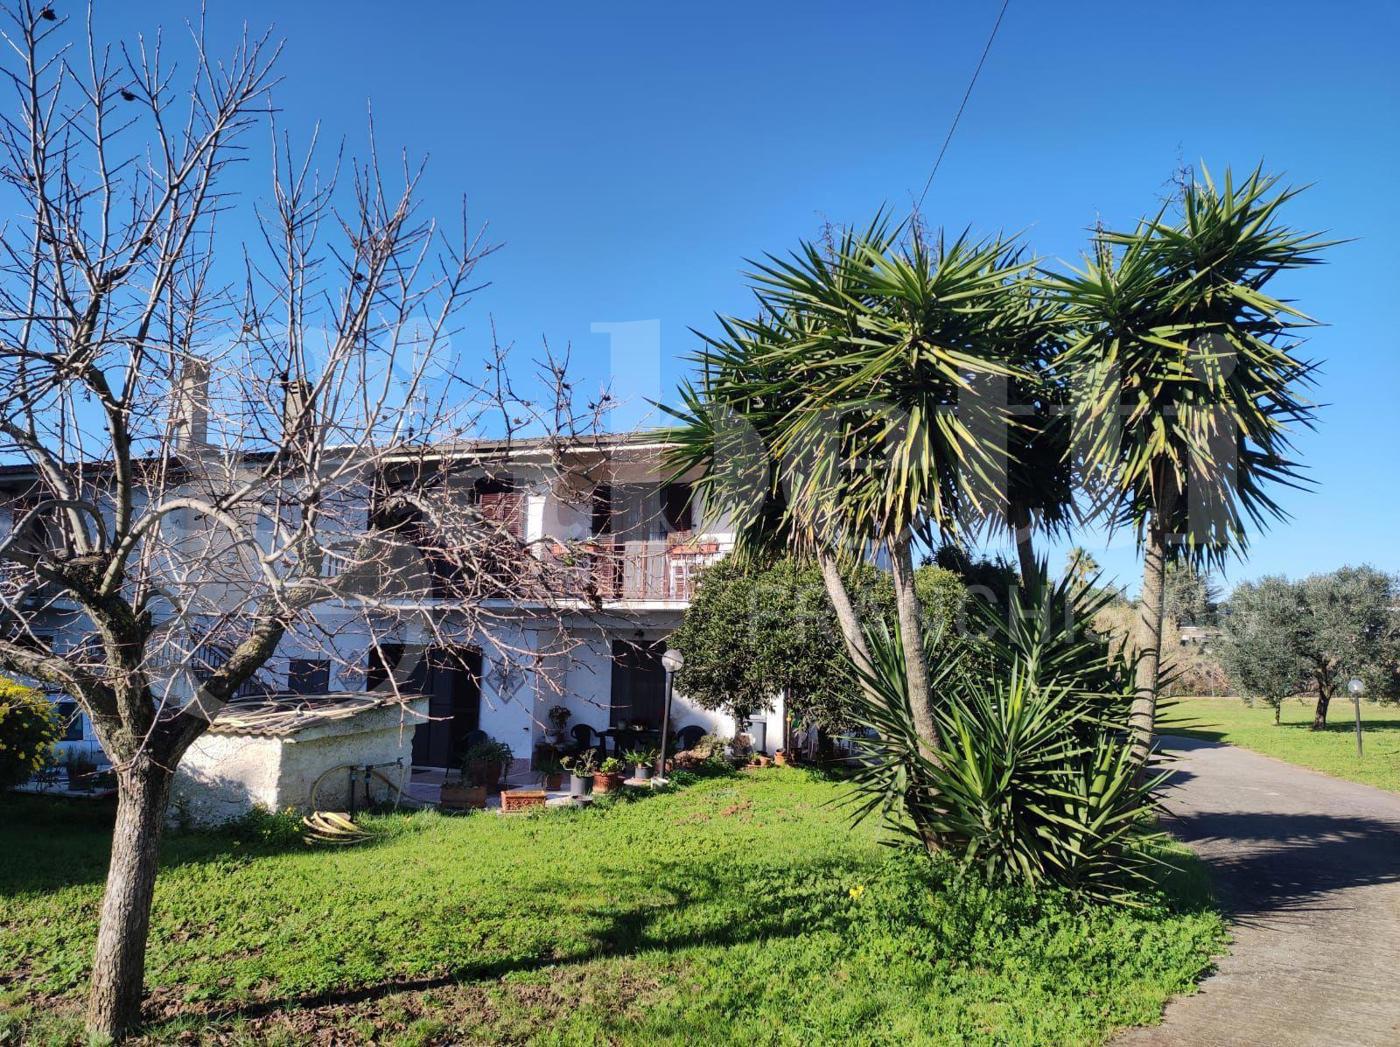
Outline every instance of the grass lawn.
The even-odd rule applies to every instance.
[[[1162,893],[1141,910],[1078,910],[1053,894],[1035,898],[987,890],[880,841],[875,825],[854,827],[830,803],[845,787],[803,771],[785,769],[703,780],[684,789],[585,811],[553,811],[524,817],[415,815],[378,817],[381,840],[347,850],[309,850],[276,818],[229,833],[172,835],[165,841],[148,966],[152,1041],[288,1042],[393,1042],[679,1043],[684,1042],[1093,1043],[1122,1026],[1155,1021],[1166,998],[1189,989],[1222,945],[1222,922],[1209,905],[1200,868],[1172,851]],[[30,797],[9,797],[0,811],[0,1042],[62,1042],[75,1036],[110,831],[98,813]]]
[[[1238,698],[1179,698],[1162,725],[1162,731],[1233,744],[1341,778],[1400,792],[1400,708],[1362,701],[1363,756],[1358,759],[1355,748],[1353,702],[1345,696],[1332,701],[1325,731],[1310,731],[1315,702],[1290,700],[1283,704],[1280,727],[1273,725],[1273,711],[1260,702],[1251,708]]]

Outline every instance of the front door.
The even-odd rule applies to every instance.
[[[464,648],[433,647],[427,650],[408,671],[397,674],[400,689],[407,694],[421,694],[428,698],[427,721],[417,726],[414,733],[412,758],[414,766],[453,767],[461,761],[466,736],[479,727],[482,658],[480,652]],[[404,658],[402,645],[384,644],[383,659],[391,667],[399,667]],[[367,682],[371,689],[383,681],[387,674],[382,665],[371,664]],[[380,662],[371,651],[372,663]]]
[[[666,649],[664,641],[648,642],[613,641],[612,684],[610,726],[617,727],[637,724],[660,731],[665,699],[665,672],[660,658]]]

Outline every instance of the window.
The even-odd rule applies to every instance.
[[[693,528],[692,497],[692,485],[684,482],[666,483],[661,490],[661,503],[662,513],[669,532],[688,531]]]
[[[70,699],[65,699],[56,703],[58,712],[64,731],[61,741],[70,742],[75,742],[84,740],[83,725],[83,717],[76,702]]]
[[[486,476],[476,479],[473,486],[474,501],[482,517],[486,520],[503,526],[507,532],[517,538],[524,538],[524,492],[517,489],[514,479],[509,476]]]
[[[611,535],[613,527],[612,522],[613,513],[612,500],[612,489],[610,484],[600,484],[594,490],[591,501],[591,512],[590,535],[595,536],[602,536]]]
[[[325,694],[329,691],[330,675],[330,665],[328,660],[318,659],[292,658],[289,662],[288,680],[287,687],[289,693],[307,695]]]

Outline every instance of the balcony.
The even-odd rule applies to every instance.
[[[714,540],[683,533],[661,539],[639,540],[620,540],[598,537],[575,543],[554,543],[548,547],[544,557],[549,585],[555,595],[582,598],[594,603],[624,601],[687,603],[691,599],[699,570],[721,557],[720,544]]]

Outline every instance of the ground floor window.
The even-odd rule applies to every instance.
[[[56,703],[60,721],[64,729],[63,742],[76,742],[84,740],[83,719],[81,712],[77,703],[72,700],[63,700]]]
[[[330,662],[324,659],[290,658],[289,663],[287,689],[291,694],[310,695],[326,694],[329,690],[330,678]]]

